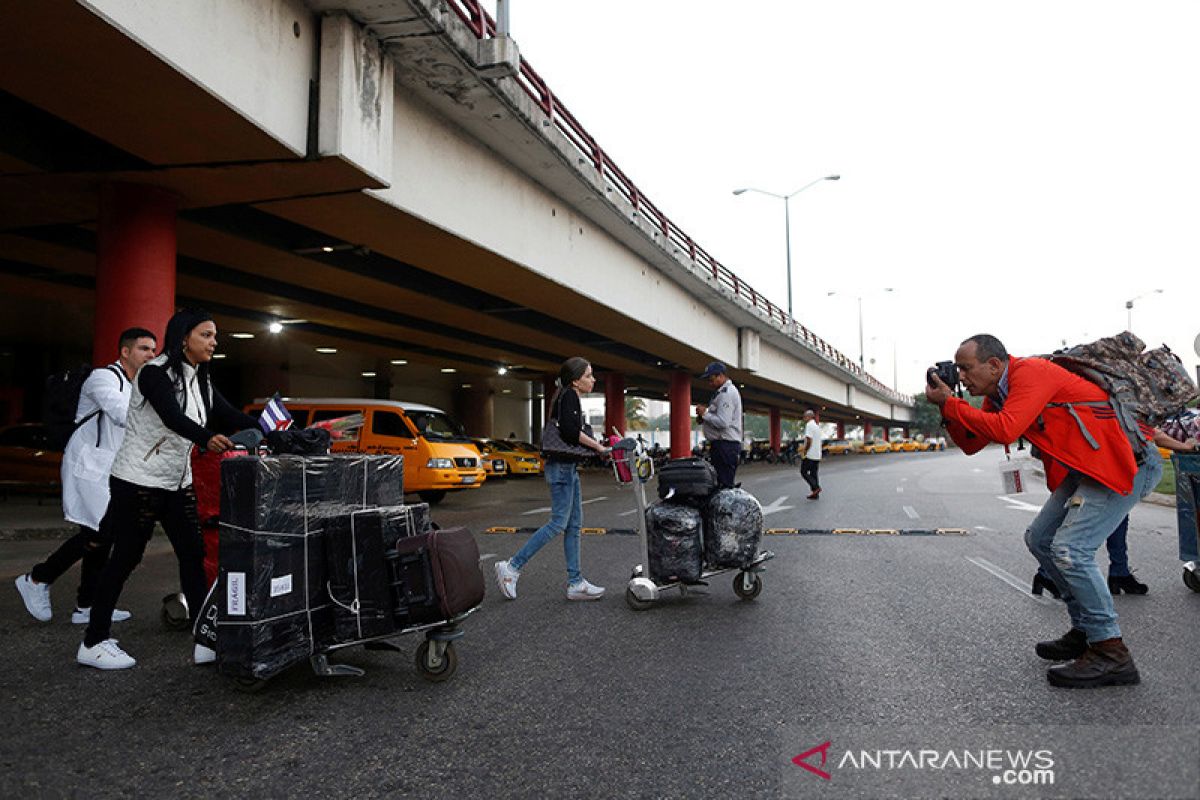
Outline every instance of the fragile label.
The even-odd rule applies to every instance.
[[[246,615],[245,592],[245,572],[229,572],[226,576],[227,598],[227,613],[231,616],[242,616]]]
[[[270,596],[275,597],[287,594],[292,591],[292,575],[288,574],[271,580]]]

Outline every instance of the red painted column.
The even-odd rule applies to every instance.
[[[885,425],[882,429],[882,438],[884,442],[889,441],[889,434],[890,428]]]
[[[905,439],[911,438],[910,433],[910,428],[906,426],[902,430],[902,434]]]
[[[863,431],[864,441],[870,439],[872,434],[872,426],[870,422],[863,422]]]
[[[845,439],[845,423],[840,421],[836,423],[837,427],[837,439]]]
[[[107,184],[101,188],[98,226],[93,363],[100,366],[112,362],[120,333],[130,327],[144,327],[159,336],[159,347],[168,320],[175,310],[177,240],[176,235],[177,198],[170,193],[154,187],[130,184]]]
[[[678,370],[671,373],[669,389],[670,446],[672,458],[683,458],[691,455],[691,377],[687,372]]]
[[[612,433],[615,427],[619,434],[623,437],[627,429],[627,423],[625,411],[625,375],[614,372],[607,372],[605,376],[605,425],[604,436]]]
[[[781,421],[780,409],[772,406],[769,410],[769,435],[771,451],[776,455],[779,455],[782,438]]]

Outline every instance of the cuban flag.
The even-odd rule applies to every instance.
[[[277,392],[265,405],[259,417],[259,426],[267,433],[277,430],[285,430],[291,427],[293,423],[293,418],[282,402],[281,396]]]

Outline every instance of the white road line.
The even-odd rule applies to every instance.
[[[621,512],[617,515],[623,517],[633,515],[637,513],[637,509],[632,509],[632,510]]]
[[[784,501],[788,500],[788,496],[781,496],[770,504],[762,507],[762,513],[764,517],[786,510],[793,509],[795,506],[783,505]]]
[[[1041,511],[1041,506],[1036,505],[1024,502],[1008,496],[1002,495],[996,498],[1008,504],[1008,508],[1015,510],[1021,510],[1036,513]]]
[[[521,513],[524,515],[530,515],[548,512],[553,509],[550,507],[542,507]],[[608,499],[607,496],[601,496],[591,499],[582,501],[581,505],[585,505],[596,502]]]
[[[483,562],[497,557],[498,554],[492,553],[480,554],[479,561]]]
[[[879,472],[881,468],[879,467],[873,467],[869,468],[866,468],[861,471],[864,473],[870,473]]]
[[[904,506],[903,509],[906,515],[911,519],[918,519],[919,515],[917,511],[911,506]]]
[[[1044,605],[1052,604],[1056,602],[1039,595],[1030,594],[1029,586],[1001,568],[980,557],[965,557],[967,561],[981,568],[1015,589],[1028,599]]]
[[[996,529],[991,528],[987,526],[978,525],[973,527],[975,528],[973,529],[988,532],[995,532]]]
[[[897,493],[902,493],[905,491],[903,486],[896,486],[895,489]]]

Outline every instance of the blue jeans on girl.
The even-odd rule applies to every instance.
[[[537,531],[508,563],[511,568],[519,571],[544,545],[557,535],[564,534],[564,552],[569,586],[583,581],[580,566],[580,546],[582,519],[582,504],[581,487],[576,464],[571,462],[548,460],[545,465],[545,478],[550,488],[552,510],[550,520]]]

